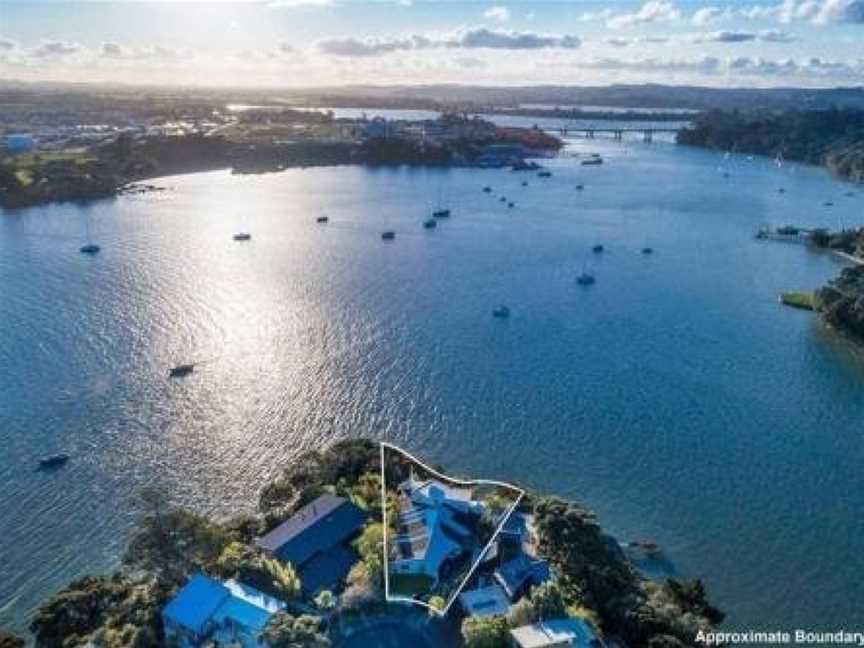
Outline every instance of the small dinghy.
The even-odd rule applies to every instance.
[[[393,240],[395,239],[395,232],[393,231],[386,231],[382,233],[381,238],[386,241]]]
[[[242,232],[234,235],[233,238],[234,241],[242,242],[251,240],[251,233]]]
[[[504,319],[509,318],[510,314],[510,309],[506,306],[502,305],[494,309],[492,313],[494,318],[499,318]]]
[[[317,217],[316,222],[320,224],[328,223],[329,221],[329,217],[325,216],[321,216]]]
[[[50,470],[60,468],[68,462],[69,456],[65,454],[55,454],[43,458],[38,461],[38,470]]]
[[[194,372],[195,365],[190,363],[188,364],[184,364],[178,365],[174,367],[169,370],[169,378],[180,378],[188,376]]]

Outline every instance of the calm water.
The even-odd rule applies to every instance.
[[[729,627],[846,627],[860,619],[864,590],[864,361],[805,313],[778,306],[779,290],[816,288],[841,268],[837,259],[790,244],[758,243],[751,236],[761,222],[838,226],[860,216],[864,195],[843,197],[847,187],[817,169],[774,167],[768,160],[738,161],[728,182],[718,173],[719,155],[669,146],[599,141],[574,143],[571,152],[603,152],[608,164],[588,169],[570,157],[551,161],[553,179],[493,170],[383,170],[328,168],[255,176],[209,173],[164,179],[165,193],[125,197],[87,207],[49,206],[0,217],[0,624],[23,625],[36,602],[74,576],[115,565],[131,523],[129,496],[146,483],[167,487],[179,503],[215,515],[250,510],[261,486],[300,451],[356,434],[385,438],[472,476],[510,480],[582,500],[599,511],[606,526],[622,538],[654,537],[665,547],[679,572],[706,577],[715,600],[730,613]],[[430,233],[419,225],[441,188],[455,215]],[[59,450],[74,455],[68,467],[52,475],[33,471],[36,458]],[[103,252],[94,259],[78,254],[86,217]],[[204,362],[186,381],[166,380],[167,368],[182,361]],[[581,290],[573,281],[585,266],[597,276],[597,285]],[[510,321],[494,320],[490,310],[502,302],[512,309]],[[254,233],[251,243],[235,244],[230,236],[243,228]],[[378,235],[395,228],[398,239],[385,245]],[[503,193],[518,204],[510,211],[496,200]],[[608,250],[599,258],[587,251],[598,241]],[[331,222],[321,227],[313,219],[326,211]]]

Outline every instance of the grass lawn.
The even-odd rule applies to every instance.
[[[809,310],[814,310],[814,297],[813,293],[801,292],[782,292],[780,298],[781,303],[792,307]]]
[[[428,576],[423,574],[394,574],[389,577],[389,584],[391,594],[399,596],[411,596],[426,593],[433,587],[434,580]]]

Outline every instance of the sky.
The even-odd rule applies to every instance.
[[[416,84],[449,83],[493,85],[667,83],[713,86],[802,86],[807,87],[864,86],[864,0],[518,0],[248,0],[244,1],[68,0],[0,0],[0,79],[206,86],[250,86],[299,87],[353,84]]]

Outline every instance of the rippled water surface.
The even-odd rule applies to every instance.
[[[24,625],[34,604],[72,577],[115,565],[132,521],[128,498],[145,483],[164,486],[183,504],[214,515],[250,510],[260,487],[297,453],[353,434],[387,438],[460,472],[509,480],[583,500],[621,537],[656,537],[681,573],[703,576],[734,627],[844,627],[862,619],[864,526],[864,365],[855,352],[806,314],[777,305],[779,290],[816,288],[842,267],[837,259],[790,244],[756,242],[752,236],[760,222],[838,225],[860,218],[864,195],[845,197],[846,186],[817,169],[773,166],[768,160],[738,160],[728,181],[718,172],[721,156],[667,145],[582,140],[567,152],[602,152],[608,164],[589,169],[570,156],[551,161],[552,179],[501,171],[322,168],[255,176],[208,173],[163,179],[168,191],[82,206],[50,206],[0,216],[0,624]],[[455,214],[432,232],[419,226],[440,190]],[[51,475],[33,471],[37,458],[60,450],[73,455],[68,467]],[[79,254],[86,218],[103,252],[93,259]],[[186,380],[167,380],[167,368],[189,360],[201,363]],[[597,276],[596,286],[580,288],[573,279],[585,267]],[[491,309],[509,304],[510,320],[492,319]],[[238,230],[253,232],[249,244],[231,241]],[[397,230],[395,242],[380,241],[384,229]],[[589,252],[598,241],[607,247],[600,257]],[[517,203],[511,210],[497,200],[502,194]]]

